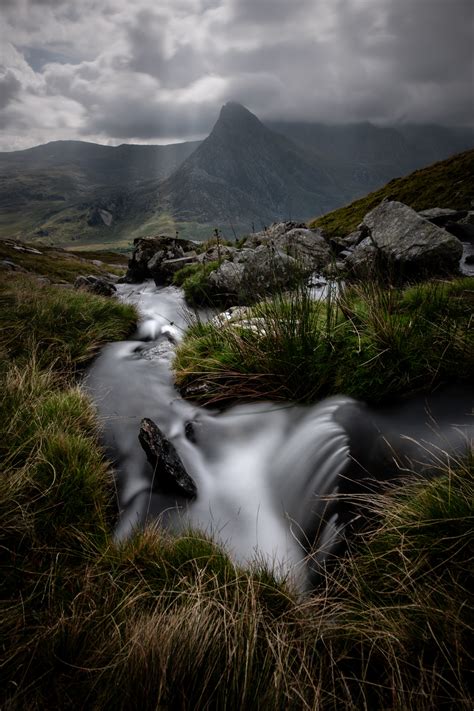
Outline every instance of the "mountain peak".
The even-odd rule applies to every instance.
[[[247,129],[251,127],[263,127],[258,118],[245,107],[238,102],[230,101],[223,105],[220,112],[219,118],[214,128],[218,129],[223,127],[235,129],[242,128]]]

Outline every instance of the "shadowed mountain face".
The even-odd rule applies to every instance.
[[[389,180],[473,146],[474,131],[433,126],[378,127],[368,123],[334,126],[312,123],[270,123],[265,125],[240,104],[229,103],[224,106],[210,135],[205,141],[164,146],[124,145],[113,147],[77,141],[58,141],[26,150],[0,154],[0,236],[42,240],[58,245],[101,244],[126,246],[134,237],[160,233],[174,234],[177,228],[184,237],[197,238],[210,235],[214,226],[222,227],[226,235],[249,232],[277,220],[306,220],[333,210],[383,185]]]
[[[229,103],[222,108],[219,118],[210,135],[170,178],[161,185],[161,202],[183,220],[194,219],[205,222],[216,220],[231,223],[254,222],[258,224],[279,219],[304,218],[327,211],[333,205],[342,203],[346,196],[327,170],[307,160],[304,149],[283,136],[267,128],[252,114],[239,104]]]

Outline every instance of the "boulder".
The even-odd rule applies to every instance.
[[[436,207],[424,210],[423,210],[418,213],[422,218],[427,220],[440,227],[445,227],[448,222],[457,222],[468,215],[466,210],[456,210],[445,208],[440,208]]]
[[[28,271],[27,270],[13,261],[9,259],[4,259],[0,261],[0,268],[3,270],[9,271],[22,272],[26,273]]]
[[[196,245],[191,241],[162,235],[153,237],[137,238],[134,241],[134,250],[129,261],[126,275],[120,279],[121,282],[128,283],[138,283],[150,278],[154,278],[157,283],[162,283],[161,263],[166,260],[176,259],[184,256],[186,252],[191,252]]]
[[[445,227],[446,231],[453,235],[463,242],[467,242],[474,243],[474,225],[467,221],[462,220],[458,222],[448,222]]]
[[[457,238],[421,217],[409,207],[397,201],[383,201],[380,205],[365,216],[361,227],[367,229],[368,236],[360,242],[345,261],[349,274],[358,278],[374,275],[389,276],[398,280],[454,273],[459,272],[459,264],[462,254],[462,244]]]
[[[282,235],[294,229],[300,229],[298,228],[306,229],[306,224],[289,221],[286,222],[274,223],[262,231],[253,234],[247,237],[245,244],[245,247],[251,248],[255,248],[263,244],[267,244],[268,242],[276,239]]]
[[[260,297],[273,291],[289,287],[302,277],[302,271],[297,260],[283,251],[278,249],[272,244],[259,246],[255,249],[244,248],[235,252],[233,262],[226,260],[208,276],[208,291],[211,297],[222,303],[250,303]]]
[[[116,291],[116,287],[106,279],[92,275],[85,276],[78,276],[73,284],[76,289],[82,289],[98,295],[107,296],[113,296]]]
[[[165,259],[160,262],[159,269],[159,278],[163,284],[171,282],[174,274],[185,266],[195,263],[198,263],[198,257],[196,252],[186,253],[185,256],[173,259]],[[153,274],[155,268],[153,265],[150,270]]]
[[[234,254],[238,251],[236,247],[233,247],[225,245],[221,245],[218,247],[215,245],[206,251],[198,255],[198,260],[203,263],[207,263],[215,261],[222,261],[227,260],[232,261],[234,257]]]
[[[330,262],[332,258],[332,251],[321,230],[312,230],[305,228],[295,228],[280,235],[273,240],[273,243],[277,249],[285,252],[296,260],[304,272],[310,273],[323,270]]]
[[[189,499],[194,499],[197,494],[196,484],[186,471],[182,462],[174,446],[164,435],[156,424],[150,418],[142,418],[138,439],[154,471],[153,489],[166,493],[177,494]]]

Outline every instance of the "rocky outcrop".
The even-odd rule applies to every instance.
[[[134,240],[135,249],[129,263],[127,274],[121,281],[134,283],[152,277],[157,285],[169,284],[178,270],[190,264],[207,264],[211,262],[219,262],[218,268],[208,274],[204,288],[210,299],[222,304],[250,302],[262,295],[292,286],[298,280],[325,269],[332,259],[332,251],[321,230],[310,230],[300,223],[287,222],[271,225],[268,229],[250,236],[242,248],[219,244],[212,245],[208,250],[199,253],[194,242],[163,236]]]
[[[138,437],[141,445],[154,471],[153,488],[164,493],[169,493],[182,496],[188,499],[194,499],[197,494],[196,484],[186,471],[182,462],[174,446],[164,435],[155,423],[149,418],[142,419]]]
[[[127,283],[139,283],[148,278],[153,278],[158,285],[166,283],[171,270],[163,269],[162,264],[168,261],[182,258],[194,250],[196,245],[191,241],[162,235],[162,236],[140,238],[134,239],[134,250],[128,265],[127,274],[119,281]]]
[[[110,282],[103,278],[92,275],[85,276],[78,276],[73,284],[76,289],[82,289],[98,295],[107,296],[113,296],[116,292],[116,287]]]
[[[361,229],[367,229],[367,235],[345,259],[345,267],[350,275],[359,278],[375,275],[389,276],[399,280],[455,273],[459,272],[459,264],[462,254],[462,246],[459,240],[444,229],[436,226],[402,203],[394,201],[385,201],[365,216]]]

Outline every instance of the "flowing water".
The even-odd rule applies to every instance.
[[[336,548],[345,513],[335,496],[357,490],[364,477],[378,467],[399,472],[391,454],[393,449],[404,454],[397,467],[414,460],[422,461],[429,449],[431,461],[444,449],[454,453],[465,449],[467,436],[473,436],[471,394],[459,390],[433,397],[428,405],[423,399],[374,413],[345,395],[331,398],[311,407],[265,403],[237,406],[222,412],[204,410],[182,399],[174,387],[171,366],[175,345],[182,338],[190,315],[186,311],[181,290],[147,283],[138,286],[119,285],[119,297],[138,306],[142,319],[133,340],[107,345],[90,369],[85,383],[95,402],[102,421],[106,448],[115,465],[118,503],[121,514],[116,531],[117,540],[127,537],[134,527],[156,518],[173,533],[191,528],[205,531],[222,544],[239,565],[258,559],[272,566],[277,574],[290,575],[301,589],[307,587],[310,567],[318,567]],[[191,501],[162,492],[137,438],[142,417],[151,418],[174,445],[197,488],[197,498]],[[318,543],[308,568],[307,549],[315,538]]]

